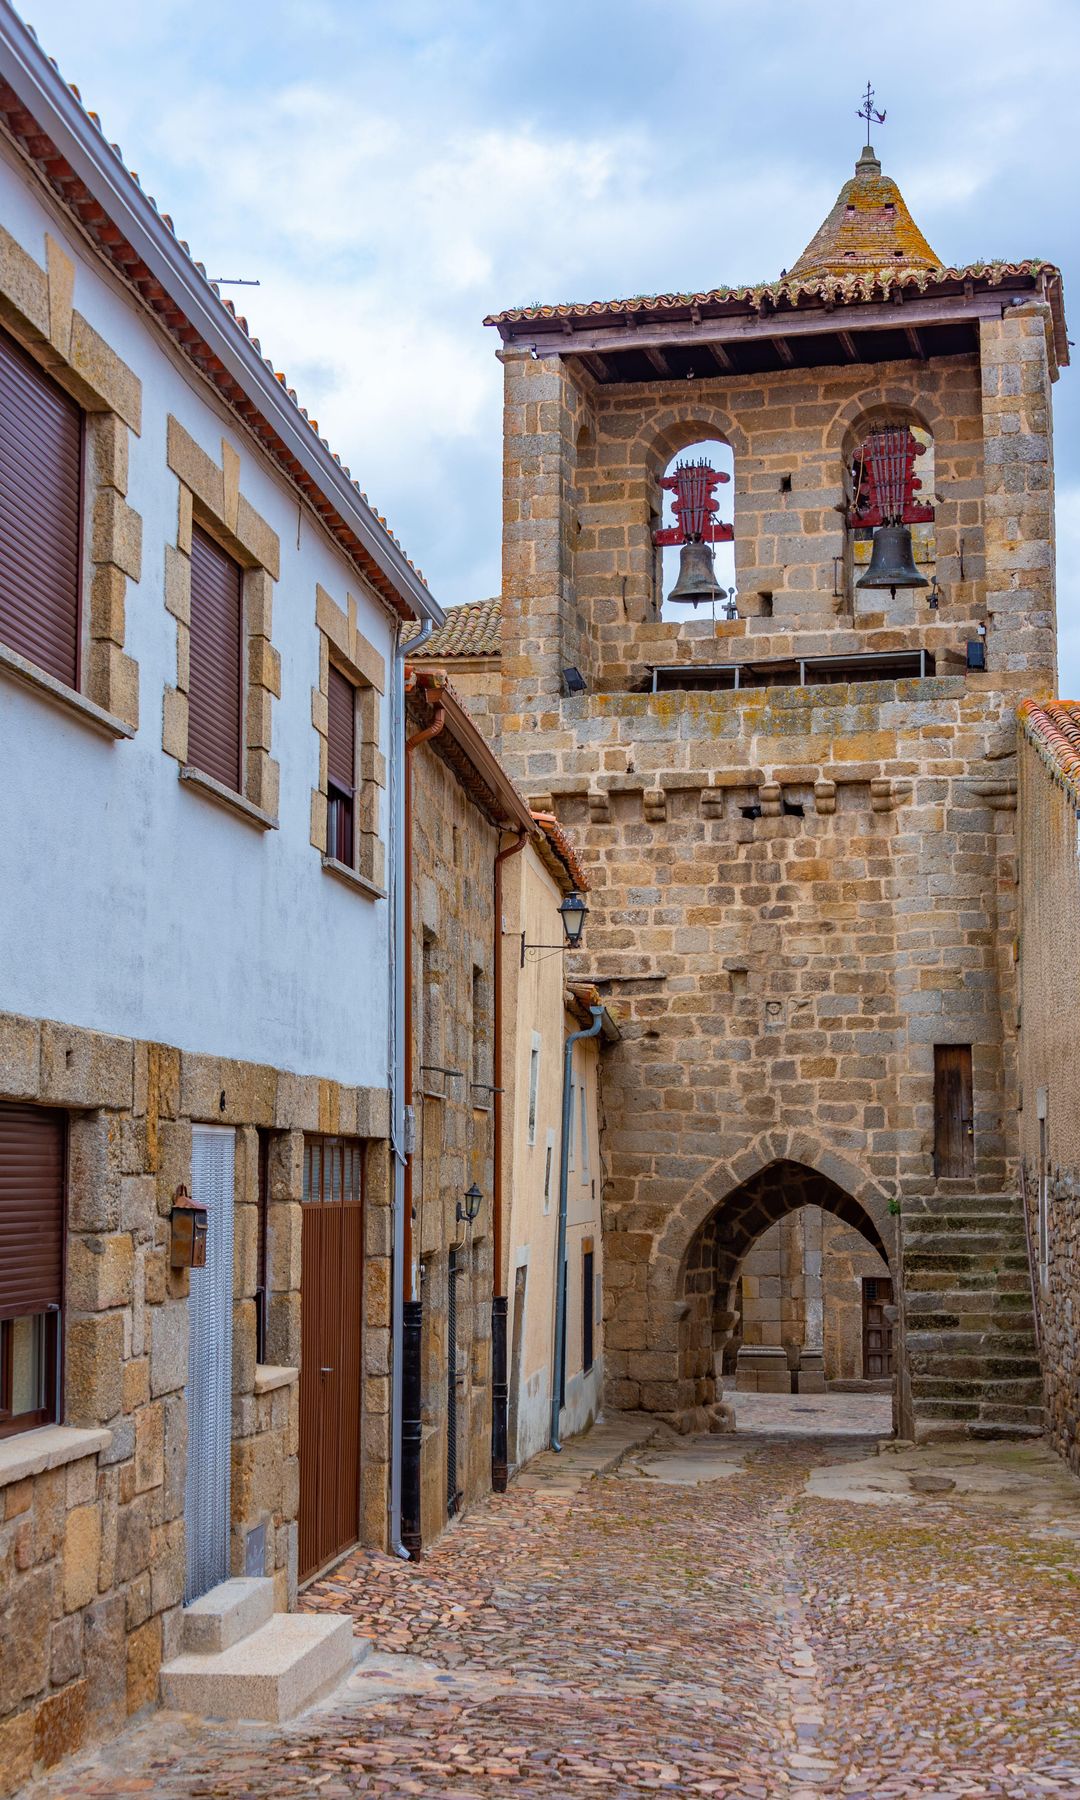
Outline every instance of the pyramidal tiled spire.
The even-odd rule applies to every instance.
[[[937,270],[943,263],[917,227],[895,182],[882,175],[880,162],[870,144],[860,152],[854,176],[845,183],[830,213],[789,273],[793,277],[808,278],[865,274],[878,271]]]

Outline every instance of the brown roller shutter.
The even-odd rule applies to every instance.
[[[0,334],[0,642],[72,688],[78,686],[82,433],[82,412],[8,339]]]
[[[242,650],[242,569],[209,537],[196,527],[192,531],[191,587],[190,674],[188,726],[188,763],[236,792],[241,792]]]
[[[355,779],[355,730],[356,688],[332,663],[329,668],[327,765],[329,809],[329,849],[338,861],[351,867],[353,862],[353,802]]]
[[[331,664],[329,670],[328,709],[328,776],[334,784],[349,794],[353,792],[355,777],[355,686]]]
[[[64,1114],[28,1106],[0,1102],[0,1320],[40,1312],[62,1303],[65,1134]]]

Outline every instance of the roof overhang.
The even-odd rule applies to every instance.
[[[0,4],[0,120],[60,201],[72,213],[101,254],[155,315],[182,351],[259,437],[265,449],[303,492],[340,544],[378,593],[400,616],[442,623],[444,615],[417,570],[260,354],[259,348],[192,259],[24,25],[6,4]]]
[[[977,347],[977,327],[983,318],[1000,318],[1008,305],[1038,297],[1050,304],[1058,363],[1069,362],[1060,272],[1050,264],[1022,263],[881,279],[864,277],[803,287],[780,282],[769,287],[576,306],[531,308],[489,316],[505,344],[539,357],[577,357],[601,384],[742,375],[783,368],[874,362],[960,353]]]
[[[488,745],[441,670],[420,670],[406,663],[407,691],[410,707],[429,724],[437,708],[442,710],[443,721],[438,735],[429,740],[432,749],[447,761],[467,792],[498,828],[526,831],[531,838],[540,838],[541,830],[526,803]]]

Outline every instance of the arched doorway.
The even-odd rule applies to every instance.
[[[863,1205],[833,1179],[805,1164],[786,1158],[772,1161],[729,1191],[698,1227],[689,1241],[681,1266],[679,1288],[679,1384],[684,1426],[694,1426],[718,1398],[717,1373],[745,1315],[746,1299],[739,1309],[739,1279],[753,1248],[781,1221],[802,1209],[813,1209],[856,1233],[872,1255],[866,1267],[882,1273],[870,1279],[895,1282],[897,1272],[878,1226]],[[780,1310],[781,1331],[772,1334],[778,1355],[774,1366],[791,1370],[791,1338],[784,1340]],[[810,1308],[811,1350],[820,1350],[823,1374],[825,1316],[815,1321]],[[880,1329],[881,1290],[872,1295],[877,1308],[875,1329]],[[824,1308],[825,1297],[819,1264],[817,1299]],[[805,1305],[801,1331],[806,1342],[807,1321]]]

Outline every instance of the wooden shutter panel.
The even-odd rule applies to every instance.
[[[0,1103],[0,1320],[39,1312],[62,1303],[65,1136],[65,1115],[32,1106]]]
[[[242,787],[242,570],[213,540],[196,527],[192,531],[190,660],[188,731],[188,763],[238,793]]]
[[[332,663],[329,668],[328,709],[328,749],[327,766],[329,779],[337,786],[351,795],[355,785],[355,687]]]
[[[0,642],[72,688],[77,686],[79,671],[79,622],[82,411],[6,338],[0,335]]]

